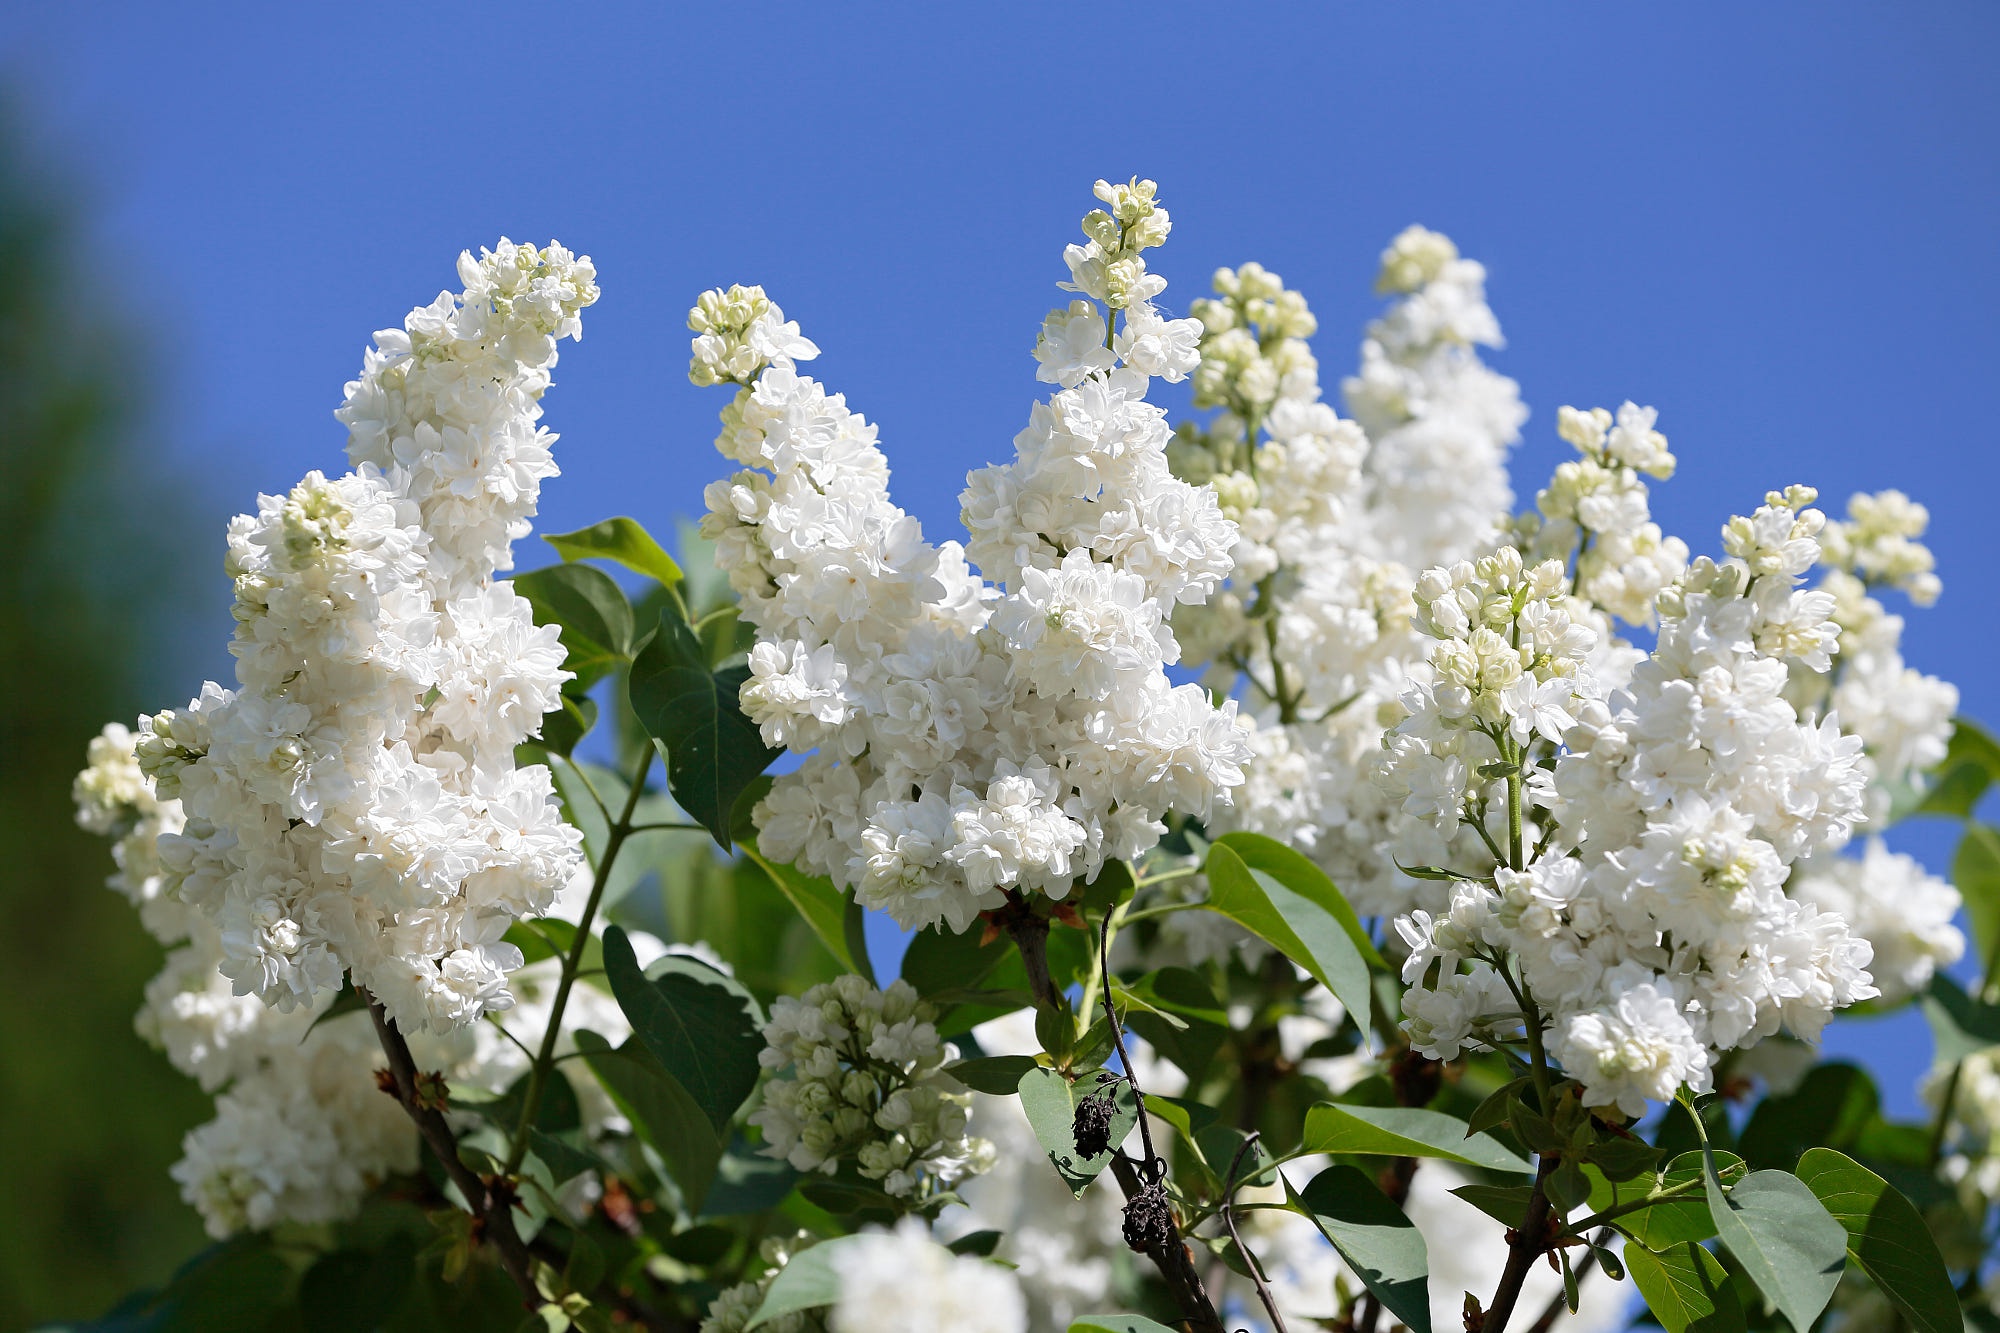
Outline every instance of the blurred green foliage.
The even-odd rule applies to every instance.
[[[134,1286],[157,1281],[201,1244],[198,1224],[166,1173],[186,1129],[207,1116],[206,1099],[132,1032],[132,1017],[162,955],[129,906],[102,885],[111,868],[106,844],[73,826],[68,786],[94,731],[187,692],[173,667],[174,623],[188,615],[186,552],[215,546],[198,535],[210,530],[144,450],[146,359],[139,341],[111,305],[80,248],[82,227],[61,180],[37,157],[18,106],[0,97],[0,494],[0,836],[0,1157],[0,1328],[17,1328],[41,1318],[96,1313]]]

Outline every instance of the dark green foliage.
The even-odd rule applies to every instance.
[[[743,715],[737,697],[749,669],[742,664],[713,671],[708,650],[685,621],[671,607],[662,610],[657,630],[633,660],[628,688],[632,710],[644,730],[661,745],[667,758],[669,785],[675,800],[727,849],[737,800],[780,752],[764,744],[758,728]]]

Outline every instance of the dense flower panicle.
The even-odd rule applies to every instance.
[[[557,437],[540,425],[540,398],[549,386],[560,339],[581,337],[580,311],[599,299],[594,266],[555,243],[543,248],[517,245],[503,238],[496,249],[458,259],[462,293],[440,292],[433,304],[413,310],[401,328],[380,331],[336,416],[349,430],[348,459],[357,470],[373,467],[419,507],[421,526],[431,539],[433,564],[451,592],[479,586],[493,571],[512,568],[511,543],[528,533],[541,482],[558,474],[549,450]]]
[[[1584,413],[1568,406],[1559,410],[1558,431],[1583,457],[1560,465],[1551,482],[1537,497],[1537,514],[1521,523],[1526,544],[1536,553],[1562,557],[1577,550],[1574,584],[1579,598],[1629,625],[1652,625],[1657,598],[1686,568],[1689,550],[1679,538],[1664,535],[1650,519],[1647,491],[1639,476],[1670,478],[1676,465],[1664,436],[1653,428],[1657,413],[1627,401],[1615,416],[1600,407]]]
[[[183,826],[181,801],[162,798],[135,758],[133,733],[113,723],[90,746],[90,764],[75,780],[79,824],[115,839],[113,887],[134,901],[147,928],[169,949],[162,971],[149,983],[134,1026],[174,1067],[217,1097],[215,1118],[188,1133],[173,1175],[213,1236],[289,1222],[315,1223],[349,1218],[374,1182],[416,1166],[416,1133],[399,1104],[380,1094],[374,1074],[384,1060],[370,1020],[358,1012],[322,1019],[335,997],[331,990],[286,1010],[231,985],[223,932],[215,920],[161,889],[166,878],[154,859],[161,834]],[[500,1093],[525,1071],[519,1041],[536,1041],[547,1028],[558,963],[551,958],[517,973],[512,983],[521,1000],[501,1018],[512,1039],[488,1023],[410,1038],[421,1065],[443,1072],[454,1087]],[[630,1029],[613,1000],[586,987],[576,990],[566,1011],[562,1047],[580,1027],[619,1038]],[[608,1127],[615,1113],[593,1084],[578,1088],[588,1124]],[[557,907],[556,916],[573,915],[573,905]]]
[[[1088,243],[1070,248],[1071,289],[1086,297],[1048,315],[1035,351],[1041,380],[1060,386],[1016,439],[1015,461],[972,473],[962,503],[970,544],[926,542],[918,522],[892,502],[875,428],[795,366],[818,351],[757,288],[707,293],[692,314],[694,379],[739,384],[716,447],[747,470],[710,486],[704,527],[758,637],[740,702],[768,742],[810,757],[776,782],[755,813],[762,851],[830,878],[906,926],[963,928],[1018,888],[1062,896],[1112,858],[1134,858],[1158,841],[1168,807],[1206,815],[1239,780],[1247,749],[1234,724],[1234,703],[1217,708],[1197,685],[1171,686],[1163,669],[1181,656],[1168,619],[1176,606],[1202,602],[1227,573],[1234,532],[1211,491],[1174,478],[1166,464],[1167,426],[1145,395],[1150,378],[1184,379],[1197,365],[1198,325],[1165,317],[1150,303],[1163,287],[1139,253],[1165,239],[1169,224],[1147,181],[1097,187],[1106,207],[1084,219]]]
[[[1870,784],[1867,796],[1868,823],[1879,823],[1899,801],[1909,799],[1946,755],[1960,696],[1955,685],[1907,666],[1901,652],[1903,617],[1890,613],[1874,592],[1901,590],[1918,606],[1931,606],[1942,591],[1933,556],[1921,542],[1929,515],[1898,491],[1851,497],[1846,521],[1830,521],[1822,532],[1817,591],[1831,600],[1830,620],[1837,633],[1826,672],[1793,669],[1786,694],[1804,717],[1835,716],[1843,732],[1863,742]],[[1890,854],[1872,838],[1860,858],[1817,857],[1794,878],[1792,893],[1842,916],[1875,947],[1877,979],[1886,997],[1898,1000],[1923,989],[1935,969],[1962,957],[1965,941],[1952,919],[1960,898],[1947,884],[1924,874],[1909,858]]]
[[[506,976],[522,960],[500,937],[514,918],[543,912],[580,863],[580,836],[559,817],[547,768],[514,766],[514,746],[536,733],[567,678],[555,627],[536,627],[527,602],[493,574],[511,565],[510,542],[527,531],[554,437],[537,424],[558,338],[579,334],[578,312],[597,298],[591,264],[554,245],[541,250],[506,243],[459,264],[465,291],[412,312],[403,329],[380,332],[341,410],[356,471],[331,479],[317,472],[230,524],[228,570],[235,586],[237,688],[208,685],[186,709],[148,718],[136,745],[140,767],[185,810],[185,828],[164,831],[158,846],[167,893],[213,924],[235,990],[286,1010],[310,1007],[348,974],[380,998],[405,1031],[458,1027],[512,1003]]]
[[[1961,894],[1946,881],[1926,872],[1912,856],[1890,851],[1879,837],[1870,837],[1860,856],[1824,855],[1800,863],[1789,890],[1794,897],[1844,919],[1854,933],[1868,941],[1874,954],[1869,970],[1886,1003],[1897,1003],[1921,992],[1939,969],[1949,967],[1963,957],[1966,939],[1953,923],[1962,902]]]
[[[1472,782],[1531,762],[1537,738],[1551,747],[1554,767],[1525,775],[1526,867],[1458,883],[1447,911],[1404,918],[1407,1027],[1417,1048],[1438,1058],[1519,1029],[1525,1018],[1496,969],[1504,969],[1547,1021],[1552,1055],[1583,1085],[1585,1101],[1634,1115],[1683,1086],[1706,1089],[1715,1052],[1750,1044],[1784,1027],[1812,1039],[1835,1009],[1877,994],[1867,971],[1871,948],[1841,918],[1783,893],[1792,863],[1845,843],[1862,817],[1867,771],[1860,740],[1842,733],[1836,719],[1802,717],[1784,695],[1789,667],[1826,671],[1834,637],[1832,597],[1798,586],[1820,555],[1812,491],[1795,486],[1724,529],[1725,561],[1698,560],[1658,596],[1659,638],[1622,688],[1607,690],[1584,665],[1595,636],[1560,610],[1576,594],[1560,561],[1528,568],[1509,547],[1471,567],[1429,571],[1418,584],[1419,621],[1437,637],[1432,680],[1411,690],[1409,718],[1392,734],[1382,780],[1409,810],[1445,826],[1492,810]]]
[[[1505,455],[1526,416],[1515,382],[1490,370],[1479,360],[1476,348],[1503,346],[1498,324],[1484,297],[1485,269],[1477,262],[1462,258],[1449,238],[1415,225],[1401,233],[1384,253],[1378,290],[1397,298],[1388,312],[1368,328],[1359,373],[1342,385],[1349,409],[1368,434],[1371,507],[1385,517],[1378,534],[1384,554],[1415,570],[1448,562],[1476,549],[1513,502],[1505,471]]]
[[[788,1161],[795,1170],[833,1173],[843,1160],[855,1160],[863,1177],[881,1181],[888,1194],[922,1200],[992,1166],[992,1145],[966,1136],[968,1096],[941,1068],[957,1051],[937,1038],[932,1007],[901,979],[882,992],[855,975],[813,987],[800,998],[780,997],[772,1008],[760,1062],[780,1075],[764,1085],[763,1103],[749,1119],[763,1130],[766,1155]]]
[[[1203,606],[1178,609],[1173,629],[1213,689],[1242,692],[1254,728],[1244,790],[1213,821],[1218,830],[1245,829],[1284,839],[1317,860],[1363,912],[1391,912],[1407,905],[1408,885],[1383,851],[1407,817],[1369,782],[1368,771],[1411,673],[1424,671],[1428,643],[1411,625],[1412,558],[1456,560],[1488,541],[1506,497],[1503,454],[1521,419],[1512,384],[1479,366],[1473,347],[1498,343],[1498,327],[1484,301],[1479,274],[1442,236],[1413,228],[1385,253],[1385,289],[1401,298],[1364,345],[1364,378],[1348,383],[1359,421],[1344,420],[1322,400],[1317,363],[1306,341],[1318,327],[1304,297],[1254,262],[1215,274],[1215,297],[1194,304],[1204,330],[1195,406],[1218,409],[1205,423],[1182,423],[1169,454],[1178,476],[1212,485],[1239,533],[1230,583]],[[1480,507],[1474,519],[1437,516],[1445,499]]]

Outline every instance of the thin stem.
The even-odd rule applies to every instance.
[[[566,756],[557,756],[562,758],[576,776],[608,825],[611,820],[610,812],[583,765]],[[586,857],[589,852],[586,846]]]
[[[1479,1325],[1478,1333],[1503,1333],[1519,1297],[1523,1284],[1534,1263],[1547,1248],[1551,1207],[1545,1184],[1558,1163],[1553,1153],[1540,1157],[1534,1188],[1521,1227],[1508,1233],[1509,1256],[1500,1281]]]
[[[656,831],[694,831],[707,832],[705,826],[691,822],[662,821],[658,822],[633,825],[629,828],[628,833],[635,834]]]
[[[1139,878],[1135,883],[1135,891],[1199,874],[1203,868],[1197,864],[1192,864]]]
[[[1233,1158],[1225,1181],[1221,1211],[1221,1217],[1232,1241],[1243,1258],[1259,1297],[1271,1319],[1274,1333],[1288,1333],[1285,1322],[1270,1291],[1260,1261],[1242,1241],[1235,1222],[1232,1206],[1237,1174],[1243,1158],[1258,1142],[1259,1134],[1252,1130],[1239,1146]]]
[[[1608,1207],[1579,1221],[1570,1229],[1577,1233],[1607,1225],[1616,1218],[1697,1192],[1704,1188],[1704,1179],[1700,1177],[1629,1202]]]
[[[1523,776],[1521,768],[1525,752],[1519,746],[1511,746],[1513,769],[1508,773],[1509,867],[1517,872],[1525,869],[1523,830]]]
[[[1128,913],[1121,920],[1121,925],[1129,925],[1135,922],[1203,908],[1208,905],[1204,902],[1186,902],[1162,904]]]
[[[740,615],[740,606],[735,603],[729,603],[701,616],[690,626],[697,634],[711,622],[726,616]]]
[[[1102,1002],[1106,1018],[1128,1085],[1132,1090],[1137,1110],[1147,1171],[1156,1178],[1164,1172],[1164,1164],[1158,1158],[1151,1138],[1144,1093],[1140,1086],[1123,1040],[1122,1027],[1118,1020],[1112,998],[1108,956],[1111,914],[1107,913],[1100,927],[1100,976],[1103,989]]]
[[[591,926],[621,847],[632,830],[631,820],[641,798],[654,754],[650,744],[643,752],[624,807],[611,829],[570,949],[564,960],[541,1046],[530,1071],[529,1083],[504,1169],[509,1176],[517,1172],[526,1154],[529,1132],[535,1122],[553,1064],[554,1051],[568,999],[582,964],[583,953],[592,938]]]
[[[664,584],[664,589],[675,605],[683,622],[692,625],[694,619],[689,606],[676,583]]]
[[[1508,1232],[1509,1257],[1496,1291],[1473,1333],[1502,1333],[1517,1303],[1523,1283],[1536,1259],[1548,1248],[1552,1204],[1547,1193],[1547,1180],[1558,1164],[1559,1154],[1545,1153],[1539,1157],[1533,1190],[1520,1228]],[[1532,1061],[1530,1070],[1543,1115],[1552,1114],[1550,1074],[1538,1007],[1503,966],[1497,970],[1519,1003]]]
[[[1949,1074],[1930,1130],[1927,1161],[1931,1170],[1935,1171],[1943,1157],[1945,1142],[1948,1135],[1955,1102],[1963,1071],[1963,1061],[1954,1062]]]
[[[388,1062],[393,1092],[477,1220],[480,1233],[495,1244],[506,1272],[531,1305],[540,1305],[541,1298],[534,1281],[532,1260],[512,1218],[513,1191],[496,1180],[482,1180],[460,1157],[456,1137],[441,1111],[419,1098],[417,1067],[406,1041],[379,1001],[368,995],[369,1011]]]

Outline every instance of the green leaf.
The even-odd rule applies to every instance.
[[[944,1066],[942,1071],[968,1088],[993,1095],[1012,1095],[1018,1091],[1021,1080],[1029,1070],[1038,1067],[1034,1057],[1022,1055],[988,1057],[960,1060]]]
[[[566,562],[592,558],[611,559],[666,586],[680,581],[682,574],[677,563],[637,521],[621,515],[566,534],[544,534],[544,538]]]
[[[528,1134],[532,1153],[548,1166],[552,1178],[558,1183],[566,1182],[588,1170],[605,1168],[605,1162],[595,1154],[563,1137],[559,1137],[538,1128],[531,1128]]]
[[[1984,823],[1972,823],[1967,826],[1953,858],[1951,881],[1963,897],[1977,957],[1992,958],[1996,940],[2000,940],[2000,829]]]
[[[604,959],[613,992],[639,1040],[703,1110],[719,1136],[725,1132],[735,1112],[757,1084],[763,1042],[754,1017],[740,997],[723,984],[707,984],[690,970],[670,970],[650,979],[639,967],[629,939],[622,928],[613,924],[604,934]]]
[[[1361,1106],[1319,1102],[1307,1112],[1302,1145],[1306,1151],[1342,1154],[1439,1158],[1505,1172],[1527,1173],[1530,1165],[1486,1133],[1467,1135],[1465,1122],[1439,1112],[1414,1108]]]
[[[532,743],[549,752],[568,759],[575,747],[593,728],[598,715],[598,707],[594,700],[565,692],[560,695],[558,707],[543,715],[538,738]]]
[[[270,1329],[292,1326],[278,1316],[293,1305],[294,1273],[264,1234],[240,1234],[233,1239],[209,1246],[181,1267],[164,1289],[129,1298],[104,1317],[85,1323],[40,1326],[43,1333],[266,1333]]]
[[[659,1152],[687,1202],[689,1212],[698,1213],[718,1168],[723,1146],[703,1109],[648,1051],[636,1036],[614,1050],[602,1036],[584,1029],[576,1034],[576,1043],[593,1072],[640,1134]]]
[[[1626,1268],[1650,1310],[1668,1333],[1739,1333],[1747,1327],[1745,1313],[1721,1262],[1705,1248],[1684,1242],[1659,1255],[1639,1247],[1628,1247],[1623,1255]]]
[[[838,1301],[841,1286],[838,1267],[844,1251],[866,1240],[862,1236],[846,1236],[816,1244],[794,1255],[779,1272],[767,1290],[763,1302],[744,1328],[753,1329],[782,1316],[831,1305]]]
[[[498,1097],[468,1096],[452,1093],[449,1099],[452,1110],[475,1112],[505,1135],[511,1136],[520,1123],[531,1075],[524,1073]],[[559,1133],[579,1128],[581,1124],[580,1107],[574,1087],[558,1067],[547,1080],[542,1091],[534,1127],[553,1133]]]
[[[1959,1300],[1942,1258],[1919,1211],[1881,1177],[1841,1153],[1825,1147],[1813,1147],[1798,1160],[1798,1176],[1847,1233],[1847,1251],[1919,1333],[1959,1333],[1963,1326]]]
[[[1922,1005],[1934,1037],[1936,1063],[1949,1066],[2000,1042],[2000,1006],[1986,1004],[1972,997],[1942,973],[1934,974]]]
[[[1266,872],[1294,891],[1317,903],[1337,920],[1365,961],[1378,970],[1393,971],[1379,952],[1340,889],[1320,867],[1297,850],[1268,836],[1247,832],[1224,833],[1216,842],[1228,846],[1251,869]]]
[[[1738,1140],[1737,1149],[1753,1168],[1790,1168],[1806,1148],[1816,1145],[1848,1146],[1879,1113],[1879,1098],[1872,1079],[1857,1066],[1844,1062],[1832,1062],[1812,1067],[1794,1092],[1784,1096],[1767,1096],[1757,1107]]]
[[[996,1230],[977,1230],[958,1237],[947,1244],[947,1248],[956,1254],[990,1258],[1004,1234]]]
[[[367,1010],[368,1004],[354,985],[352,979],[348,977],[328,1008],[315,1017],[300,1040],[327,1021],[349,1014]]]
[[[1992,776],[1982,765],[1974,763],[1954,763],[1948,758],[1939,770],[1939,776],[1933,785],[1919,795],[1913,792],[1909,798],[1915,803],[1907,808],[1907,814],[1940,816],[1968,820],[1992,783]]]
[[[1720,1241],[1764,1296],[1767,1306],[1782,1313],[1797,1333],[1808,1333],[1837,1286],[1846,1256],[1846,1232],[1800,1179],[1781,1171],[1752,1171],[1725,1194],[1717,1175],[1712,1153],[1705,1154],[1705,1192]]]
[[[705,1199],[701,1216],[717,1218],[764,1212],[779,1205],[799,1181],[800,1174],[786,1162],[760,1156],[745,1156],[732,1153],[723,1156],[718,1163],[714,1185]]]
[[[1507,1123],[1512,1105],[1532,1082],[1530,1076],[1522,1075],[1501,1086],[1483,1099],[1468,1119],[1468,1132],[1481,1132]]]
[[[1147,1098],[1147,1109],[1149,1114],[1173,1127],[1195,1152],[1199,1155],[1198,1139],[1203,1130],[1217,1121],[1219,1113],[1215,1108],[1189,1098],[1173,1098],[1150,1093]]]
[[[1705,1241],[1718,1233],[1704,1192],[1693,1191],[1616,1218],[1614,1225],[1640,1246],[1661,1253],[1681,1243]],[[1643,1181],[1610,1186],[1612,1201],[1622,1202],[1703,1180],[1703,1156],[1697,1151],[1684,1153],[1671,1160],[1656,1182]],[[1716,1150],[1717,1170],[1724,1179],[1740,1178],[1743,1173],[1743,1161],[1732,1153]],[[1592,1206],[1604,1206],[1594,1196]]]
[[[634,626],[630,604],[615,582],[603,572],[589,566],[564,564],[532,571],[512,578],[513,589],[530,602],[537,625],[558,625],[567,654],[565,666],[578,677],[571,688],[579,691],[624,663],[631,651]]]
[[[1649,1175],[1657,1168],[1661,1151],[1635,1136],[1612,1135],[1591,1144],[1583,1150],[1583,1160],[1598,1168],[1603,1175],[1614,1181],[1629,1181],[1644,1174]]]
[[[1204,865],[1211,889],[1207,907],[1237,922],[1304,968],[1339,999],[1362,1031],[1367,1031],[1372,997],[1367,961],[1341,921],[1325,904],[1285,883],[1267,871],[1249,866],[1232,846],[1218,840],[1209,850]]]
[[[681,808],[706,828],[726,851],[730,846],[730,826],[737,799],[781,752],[766,745],[757,727],[741,711],[738,695],[749,670],[746,664],[711,672],[701,642],[671,607],[662,611],[658,630],[633,660],[628,683],[629,700],[636,720],[660,745],[668,760],[668,787]]]
[[[1504,1186],[1470,1184],[1451,1188],[1450,1192],[1471,1204],[1487,1215],[1509,1227],[1518,1227],[1524,1219],[1534,1192],[1532,1185]]]
[[[1011,946],[1003,935],[983,944],[977,921],[972,928],[955,934],[942,924],[913,934],[901,964],[901,978],[926,998],[946,990],[976,988],[1011,954]]]
[[[875,980],[873,967],[867,946],[865,912],[857,898],[847,898],[843,905],[841,927],[845,948],[843,956],[851,960],[854,971],[873,986]]]
[[[1335,1164],[1315,1177],[1298,1196],[1316,1225],[1378,1301],[1414,1333],[1431,1333],[1427,1248],[1422,1233],[1364,1172],[1350,1165]]]
[[[847,899],[826,878],[809,876],[792,866],[775,864],[765,859],[751,846],[747,844],[740,850],[759,867],[792,904],[820,941],[847,970],[873,980],[865,952],[858,956],[852,952],[845,926]]]
[[[1069,1324],[1068,1333],[1175,1333],[1175,1330],[1143,1316],[1126,1314],[1087,1315]]]
[[[298,1308],[306,1333],[371,1333],[396,1313],[415,1273],[415,1248],[404,1235],[391,1235],[379,1249],[348,1249],[335,1251],[320,1258],[300,1279]]]
[[[2000,744],[1976,724],[1962,717],[1956,718],[1945,758],[1936,766],[1937,781],[1917,798],[1908,813],[1970,819],[1979,802],[1995,779],[2000,779]]]
[[[1138,1121],[1137,1103],[1128,1081],[1120,1079],[1115,1086],[1109,1150],[1094,1157],[1084,1157],[1077,1151],[1072,1134],[1076,1102],[1100,1089],[1096,1079],[1087,1073],[1074,1084],[1055,1070],[1037,1066],[1023,1074],[1018,1085],[1022,1105],[1037,1138],[1066,1185],[1078,1196],[1101,1173]]]

